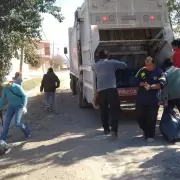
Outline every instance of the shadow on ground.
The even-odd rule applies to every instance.
[[[166,179],[175,180],[179,180],[180,174],[180,154],[179,149],[173,148],[164,147],[159,149],[160,152],[156,155],[150,159],[144,162],[143,161],[139,167],[142,170],[138,171],[134,171],[130,169],[129,171],[123,173],[121,176],[115,175],[106,176],[105,178],[109,179],[110,180],[131,180],[129,179],[136,180],[153,180],[151,179],[158,180],[168,180]]]
[[[35,97],[30,98],[30,101],[28,109],[28,114],[24,118],[31,128],[33,132],[32,138],[27,141],[14,146],[11,152],[0,159],[0,171],[17,166],[21,167],[26,165],[37,166],[40,168],[46,167],[51,165],[68,167],[68,166],[90,158],[97,158],[102,156],[106,156],[117,151],[119,152],[118,157],[119,158],[127,156],[136,156],[137,152],[135,148],[147,146],[146,143],[140,135],[136,122],[132,119],[124,119],[120,121],[119,133],[120,137],[119,141],[114,141],[109,137],[102,135],[102,131],[100,129],[101,125],[98,114],[94,109],[80,110],[77,106],[76,97],[73,97],[69,91],[65,90],[58,93],[56,102],[57,106],[57,114],[50,114],[45,112],[43,96],[39,95]],[[131,179],[140,180],[148,179],[150,172],[149,172],[151,168],[157,168],[157,171],[153,171],[154,175],[158,177],[161,174],[165,175],[164,168],[171,167],[168,163],[168,158],[174,160],[170,162],[178,161],[170,154],[176,154],[176,149],[167,149],[168,144],[159,137],[157,142],[153,143],[152,145],[148,145],[150,148],[155,147],[162,147],[157,151],[161,152],[150,160],[148,158],[147,161],[142,163],[140,167],[142,170],[141,174],[135,173],[126,173],[120,177],[116,178],[118,174],[107,177],[105,179],[114,180],[127,180]],[[38,169],[29,170],[25,173],[20,171],[10,175],[1,176],[1,180],[9,179],[9,180],[37,170]],[[108,161],[118,168],[119,164],[118,165],[119,159],[116,163],[116,158],[107,158]],[[13,136],[10,140],[11,142],[18,141],[20,136]],[[162,164],[157,164],[155,160],[159,158],[166,162]],[[133,118],[132,113],[131,116]]]

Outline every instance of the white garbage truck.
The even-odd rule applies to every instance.
[[[78,103],[80,108],[87,107],[93,103],[93,98],[96,91],[96,76],[91,67],[99,60],[98,55],[98,51],[101,49],[107,50],[110,58],[125,62],[127,63],[128,69],[116,71],[117,85],[117,90],[122,102],[132,101],[135,99],[137,92],[137,86],[134,78],[136,73],[144,64],[144,59],[148,56],[152,56],[155,60],[157,66],[161,66],[164,59],[171,56],[173,52],[172,51],[171,43],[174,37],[169,21],[167,5],[165,0],[85,0],[82,6],[76,9],[75,15],[74,26],[69,29],[69,47],[64,47],[64,54],[69,54],[70,64],[70,86],[73,93],[78,95]]]

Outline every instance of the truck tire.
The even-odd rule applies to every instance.
[[[77,90],[76,85],[77,87],[75,78],[72,77],[70,81],[70,87],[73,95],[76,95],[77,94]]]
[[[78,100],[78,104],[79,108],[91,108],[92,106],[92,105],[88,103],[86,99],[83,95],[83,91],[81,89],[83,88],[80,88],[79,82],[77,85],[77,94],[78,98],[77,96]]]

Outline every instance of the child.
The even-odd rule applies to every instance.
[[[15,73],[15,77],[13,77],[13,79],[14,83],[15,83],[21,86],[22,84],[22,78],[21,73],[17,72]]]

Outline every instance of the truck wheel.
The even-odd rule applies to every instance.
[[[86,99],[83,95],[83,93],[80,87],[79,86],[78,84],[77,86],[77,90],[78,100],[78,104],[79,108],[91,108],[92,106],[92,105],[88,103]]]
[[[73,94],[74,95],[78,94],[77,93],[76,86],[76,81],[73,77],[70,82],[70,87]]]

